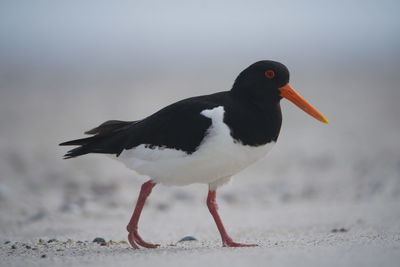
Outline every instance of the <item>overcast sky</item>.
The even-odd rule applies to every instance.
[[[391,63],[399,61],[400,34],[399,1],[191,1],[9,1],[2,0],[0,4],[0,67],[8,71],[26,69],[32,71],[52,69],[68,70],[93,68],[110,70],[110,66],[122,71],[126,65],[133,72],[142,68],[156,69],[177,68],[221,66],[238,63],[242,66],[259,59],[276,59],[292,63],[308,61],[326,61],[339,60],[343,62],[363,64],[373,62],[382,62]]]

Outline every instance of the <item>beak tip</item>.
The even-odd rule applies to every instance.
[[[327,118],[323,117],[321,121],[326,124],[330,124],[329,120]]]

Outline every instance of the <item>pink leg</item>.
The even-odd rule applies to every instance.
[[[138,233],[138,224],[140,216],[141,213],[144,205],[147,198],[150,194],[152,190],[152,188],[157,184],[151,181],[148,181],[142,185],[140,193],[133,214],[127,227],[128,233],[129,231],[128,238],[128,239],[131,245],[134,249],[139,249],[138,245],[148,248],[156,248],[160,245],[148,243],[144,241],[143,240]]]
[[[226,231],[221,219],[218,213],[218,206],[216,202],[216,191],[214,190],[209,190],[207,200],[207,205],[216,223],[218,229],[221,235],[223,247],[247,247],[258,246],[255,244],[247,244],[237,243],[233,241]]]

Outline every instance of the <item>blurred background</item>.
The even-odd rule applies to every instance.
[[[140,177],[120,164],[100,155],[92,155],[70,160],[61,160],[67,148],[58,147],[58,143],[83,136],[83,132],[109,119],[134,120],[142,118],[175,101],[191,96],[229,90],[239,72],[255,61],[269,58],[283,63],[291,70],[291,85],[323,113],[332,123],[324,126],[287,101],[282,101],[284,120],[280,138],[269,155],[234,178],[232,184],[221,188],[219,198],[226,209],[234,211],[236,207],[267,207],[303,202],[339,203],[400,200],[400,143],[399,139],[400,93],[400,22],[398,1],[175,1],[1,1],[0,8],[0,232],[10,234],[20,226],[61,216],[92,217],[120,216],[122,226],[127,222],[141,184],[146,178]],[[208,216],[204,203],[207,187],[203,185],[193,185],[182,188],[158,186],[149,201],[149,209],[175,215],[177,210],[191,211],[200,208],[200,213]]]

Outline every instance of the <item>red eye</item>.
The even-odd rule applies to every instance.
[[[272,70],[268,70],[264,72],[266,78],[267,77],[269,79],[271,79],[275,77],[275,72]]]

